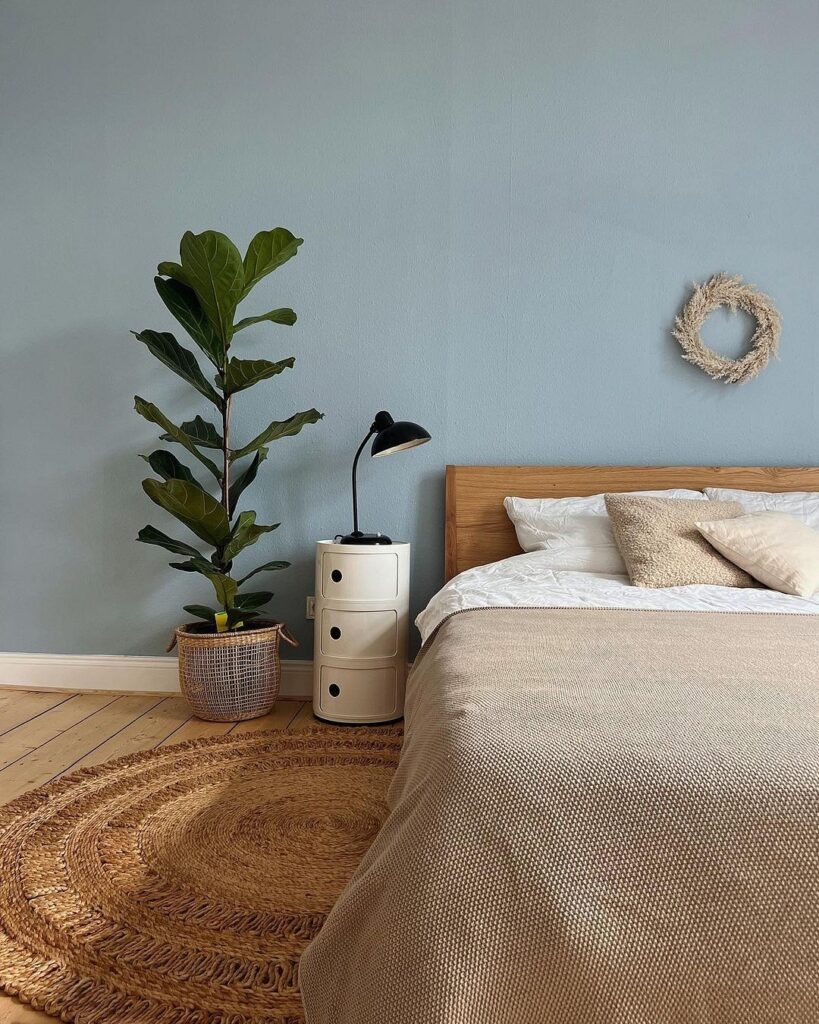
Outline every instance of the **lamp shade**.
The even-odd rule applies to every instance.
[[[378,431],[373,441],[370,455],[377,457],[388,455],[420,445],[430,440],[431,436],[425,429],[418,424],[410,421],[393,421],[387,412],[379,412],[375,422],[378,427]]]

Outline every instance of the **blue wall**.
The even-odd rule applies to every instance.
[[[131,411],[136,392],[181,418],[199,407],[127,331],[172,326],[151,285],[156,261],[173,257],[184,229],[220,228],[244,246],[256,230],[282,223],[307,239],[298,257],[253,293],[259,309],[291,304],[301,316],[294,329],[258,326],[240,336],[249,353],[297,357],[296,369],[246,395],[237,415],[248,438],[272,419],[315,404],[327,419],[274,447],[255,490],[255,507],[284,525],[257,549],[295,563],[275,580],[278,611],[310,645],[303,598],[312,591],[312,542],[349,527],[348,467],[356,444],[377,408],[428,426],[433,444],[362,468],[363,525],[414,541],[414,607],[423,604],[441,581],[443,469],[446,462],[808,463],[817,461],[817,351],[819,347],[819,60],[819,7],[814,0],[693,0],[687,4],[586,0],[235,0],[6,0],[0,7],[0,124],[2,211],[0,258],[1,446],[3,507],[0,649],[71,653],[159,653],[184,601],[208,598],[208,584],[167,569],[161,552],[132,541],[142,524],[169,525],[141,493],[139,452],[151,450],[154,431]],[[668,328],[691,283],[721,269],[742,274],[773,296],[783,316],[782,359],[743,389],[716,384],[682,361]],[[715,316],[705,337],[729,350],[738,346],[749,325]]]

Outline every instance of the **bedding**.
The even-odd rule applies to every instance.
[[[557,498],[530,498],[510,497],[504,498],[504,508],[514,524],[516,519],[525,520],[536,527],[539,516],[607,515],[605,503],[605,491],[591,496],[573,496]],[[664,490],[646,490],[625,492],[633,495],[659,497],[673,499],[707,500],[704,491],[685,489],[666,489]],[[524,551],[534,549],[523,548]]]
[[[643,591],[618,578],[538,570],[538,551],[465,572],[443,588],[418,620],[426,642],[409,678],[404,751],[389,794],[390,815],[319,935],[303,956],[299,975],[309,1024],[814,1024],[819,990],[819,666],[819,604],[774,592],[705,586]]]
[[[741,612],[761,614],[819,614],[819,598],[801,599],[770,590],[753,588],[745,589],[705,585],[655,589],[633,587],[625,575],[561,571],[554,571],[544,565],[544,552],[536,551],[518,555],[466,571],[455,577],[440,590],[415,620],[423,642],[429,641],[438,626],[449,616],[466,609],[515,607],[596,608],[681,611]]]
[[[536,524],[531,520],[525,522],[511,516],[520,545],[526,551],[540,550],[544,552],[544,563],[550,569],[600,573],[625,573],[625,565],[615,540],[610,519],[607,514],[593,515],[539,516]]]
[[[695,584],[749,587],[756,585],[754,579],[709,544],[696,527],[696,522],[706,515],[709,520],[731,519],[742,514],[742,506],[735,502],[708,502],[705,514],[702,502],[620,494],[607,494],[605,499],[615,538],[632,583],[639,587],[661,588]]]
[[[625,567],[613,534],[603,494],[584,497],[549,498],[530,499],[515,497],[505,497],[504,508],[515,529],[518,542],[524,552],[543,550],[550,553],[544,562],[550,569],[602,573],[625,573]],[[707,500],[702,492],[683,489],[634,492],[643,495]]]
[[[819,492],[759,492],[737,489],[708,487],[703,491],[707,499],[717,501],[738,501],[746,512],[773,511],[791,514],[809,526],[819,529]]]
[[[805,597],[811,597],[819,587],[819,532],[793,516],[778,512],[758,512],[727,520],[696,523],[698,531],[717,551],[767,586],[787,594]]]

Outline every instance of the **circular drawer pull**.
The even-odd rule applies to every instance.
[[[343,575],[341,571],[337,569],[333,569],[331,573],[331,578],[333,582],[337,583],[341,581],[343,577]]]
[[[331,697],[338,697],[340,693],[340,688],[337,683],[333,683],[329,685],[328,691]]]
[[[333,640],[337,640],[341,638],[342,632],[340,628],[336,626],[332,626],[329,632],[330,636]]]

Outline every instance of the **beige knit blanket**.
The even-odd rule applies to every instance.
[[[814,1024],[819,1021],[819,616],[627,611],[494,609],[462,612],[446,621],[410,676],[405,747],[390,795],[392,814],[302,963],[301,980],[309,1024]]]

